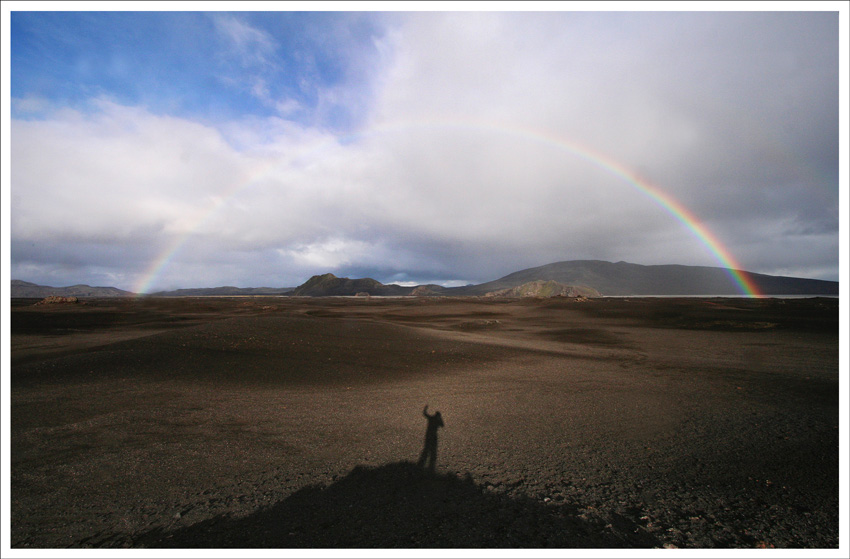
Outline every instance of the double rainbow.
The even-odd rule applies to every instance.
[[[432,119],[425,121],[397,121],[368,128],[351,135],[324,141],[305,148],[305,152],[313,152],[334,144],[351,144],[363,138],[393,131],[420,128],[448,129],[456,128],[512,135],[529,141],[542,143],[565,151],[571,155],[613,175],[652,200],[686,228],[710,253],[726,272],[740,293],[749,297],[762,297],[760,290],[748,272],[744,271],[731,253],[709,229],[703,225],[695,214],[659,187],[638,176],[624,165],[597,151],[570,141],[544,130],[499,123],[476,121],[465,119]],[[147,293],[196,230],[238,195],[249,188],[276,166],[278,162],[266,162],[250,172],[207,210],[200,213],[186,232],[171,242],[147,268],[134,290],[139,296]]]

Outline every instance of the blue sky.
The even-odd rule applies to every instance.
[[[143,106],[154,113],[219,122],[251,116],[262,118],[281,115],[311,125],[341,129],[352,125],[359,116],[342,104],[321,105],[320,91],[353,82],[364,88],[367,76],[352,74],[357,69],[351,54],[369,56],[371,36],[378,31],[369,13],[140,12],[16,12],[11,16],[11,98],[41,97],[53,104],[87,110],[92,99],[105,96],[122,105]],[[15,117],[28,118],[27,112],[13,109]]]
[[[4,184],[10,207],[10,277],[55,286],[82,283],[148,291],[186,287],[298,285],[318,273],[411,283],[458,284],[487,281],[524,268],[575,258],[654,264],[721,265],[715,253],[639,186],[642,180],[689,210],[743,269],[761,273],[836,280],[839,273],[839,98],[839,12],[814,11],[750,12],[502,12],[496,11],[334,12],[82,12],[70,11],[2,12],[10,20],[9,159]]]

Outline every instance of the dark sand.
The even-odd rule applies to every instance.
[[[31,306],[35,301],[15,300],[12,307],[11,547],[46,547],[758,547],[837,548],[839,527],[838,299],[686,299],[510,300],[419,298],[189,298],[185,299],[92,300],[83,305]],[[416,466],[427,424],[421,410],[441,411],[446,426],[438,431],[437,471],[431,475]]]

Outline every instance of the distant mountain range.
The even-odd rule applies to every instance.
[[[20,280],[12,280],[10,283],[11,298],[44,298],[49,296],[70,297],[86,297],[90,298],[113,297],[133,297],[134,293],[111,287],[94,287],[86,285],[77,285],[65,287],[56,287],[44,286]]]
[[[255,295],[326,296],[352,296],[361,295],[384,296],[427,295],[452,296],[481,296],[498,292],[521,295],[536,294],[584,295],[623,296],[741,295],[741,291],[726,268],[676,265],[657,265],[647,266],[622,262],[614,263],[596,260],[578,260],[559,262],[515,272],[496,280],[476,285],[448,288],[432,284],[410,287],[382,283],[370,278],[354,279],[337,277],[330,273],[314,276],[299,287],[267,288],[239,288],[230,286],[211,288],[184,289],[154,293],[153,296],[248,296]],[[766,295],[837,295],[839,283],[832,281],[745,273],[751,282],[758,286],[759,292]],[[111,287],[92,287],[84,285],[57,288],[38,285],[14,279],[11,283],[11,298],[42,298],[51,295],[85,297],[127,297],[135,294]],[[544,288],[544,282],[556,282]]]

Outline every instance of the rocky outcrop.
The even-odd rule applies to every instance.
[[[554,281],[547,281],[537,280],[520,285],[520,286],[493,291],[486,293],[484,297],[568,297],[577,298],[600,297],[601,295],[593,288],[582,286],[567,285]]]
[[[411,293],[411,296],[437,296],[440,294],[427,286],[421,285],[416,287],[415,287]]]

